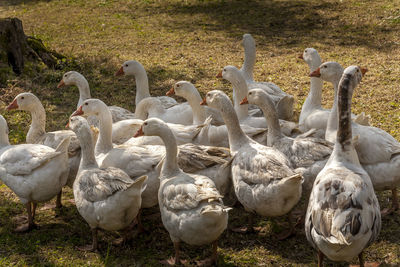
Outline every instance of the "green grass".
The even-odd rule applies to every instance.
[[[26,33],[41,38],[46,45],[67,57],[58,70],[50,70],[41,65],[27,64],[24,76],[15,77],[4,63],[0,63],[0,109],[8,105],[17,94],[24,91],[31,91],[41,99],[47,111],[47,130],[63,129],[69,115],[74,111],[78,98],[76,87],[55,88],[63,73],[69,70],[79,71],[88,79],[93,97],[100,98],[110,105],[115,104],[134,111],[134,81],[129,77],[116,78],[113,74],[124,60],[135,59],[144,64],[149,76],[150,88],[152,95],[163,95],[177,80],[190,80],[203,93],[213,89],[221,89],[230,94],[230,85],[214,77],[226,65],[242,66],[243,50],[240,44],[243,33],[251,33],[257,41],[257,61],[255,69],[255,80],[272,81],[296,98],[296,116],[309,90],[308,66],[296,57],[307,47],[315,47],[325,61],[337,61],[345,66],[357,64],[370,69],[353,97],[353,113],[364,112],[371,115],[373,124],[400,138],[399,86],[400,82],[400,1],[358,1],[308,0],[245,1],[211,0],[196,1],[72,0],[16,0],[0,1],[0,17],[16,16],[22,19]],[[118,247],[110,245],[118,234],[103,232],[100,237],[102,249],[99,254],[78,252],[75,247],[89,243],[91,239],[88,226],[79,215],[73,205],[65,200],[72,197],[71,191],[64,198],[66,209],[57,218],[52,210],[39,211],[37,221],[42,228],[21,236],[11,232],[19,215],[25,212],[15,195],[4,184],[0,189],[0,266],[158,266],[158,261],[172,255],[173,249],[168,234],[163,228],[157,216],[145,217],[144,221],[151,233],[138,236],[130,246]],[[220,239],[220,266],[311,266],[316,264],[316,255],[306,240],[302,227],[294,238],[281,242],[274,235],[287,227],[284,217],[274,220],[257,217],[260,233],[244,236],[226,231]],[[367,260],[400,265],[400,216],[396,214],[383,219],[383,228],[378,240],[365,251]],[[22,112],[1,112],[9,122],[11,143],[23,143],[29,123],[29,115]],[[184,257],[188,259],[203,259],[211,252],[205,247],[195,248],[183,245]],[[238,226],[246,222],[243,210],[236,208],[230,215],[229,225]],[[325,84],[323,102],[329,108],[332,102],[333,89]],[[379,194],[381,206],[388,207],[389,192]],[[157,209],[152,209],[148,214],[156,213]]]

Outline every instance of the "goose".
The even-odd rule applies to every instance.
[[[63,76],[59,83],[58,82],[57,88],[61,88],[61,87],[73,85],[78,87],[79,93],[79,98],[77,108],[81,105],[84,100],[91,98],[90,88],[88,82],[84,76],[78,72],[74,71],[67,71]],[[128,110],[117,106],[108,106],[109,110],[111,111],[113,122],[116,122],[127,119],[135,119],[134,114]],[[95,121],[93,117],[89,119],[89,124],[97,126],[98,122]]]
[[[206,108],[211,109],[207,106],[199,105],[202,99],[198,91],[195,86],[191,83],[187,81],[179,81],[169,90],[167,94],[171,95],[175,94],[178,96],[184,97],[190,105],[193,111],[193,120],[194,124],[199,124],[204,122],[206,118]],[[212,146],[229,147],[228,137],[228,133],[226,125],[214,126],[216,125],[211,125],[208,129],[208,144]],[[265,140],[266,128],[256,128],[249,126],[245,124],[241,124],[242,130],[249,136],[257,141],[261,141]],[[222,120],[222,118],[218,111],[219,116]]]
[[[109,167],[114,167],[122,169],[133,179],[143,175],[148,175],[146,190],[142,193],[142,208],[149,208],[158,204],[157,193],[159,185],[159,170],[158,166],[163,159],[165,154],[165,147],[154,145],[135,146],[122,144],[123,145],[112,145],[112,125],[110,112],[102,101],[98,99],[87,99],[83,103],[71,116],[92,115],[96,115],[99,120],[99,136],[95,148],[95,154],[98,165],[102,168]],[[230,157],[229,149],[224,148],[200,146],[192,144],[180,145],[179,162],[180,166],[185,172],[196,173],[200,173],[217,180],[216,183],[220,184],[222,188],[229,187],[230,172],[224,171],[227,168],[221,169],[219,168],[229,163]]]
[[[256,142],[246,136],[240,127],[239,120],[232,105],[228,96],[221,91],[214,90],[207,93],[204,102],[208,105],[220,111],[228,129],[230,150],[233,157],[231,164],[233,184],[238,201],[243,205],[246,211],[264,216],[269,216],[273,217],[285,215],[297,204],[301,196],[302,188],[302,176],[296,173],[292,170],[290,162],[285,155],[276,149],[271,147],[267,147]],[[250,215],[250,225],[252,223]]]
[[[18,196],[20,200],[26,207],[28,215],[28,224],[19,226],[14,230],[17,232],[27,232],[37,227],[34,221],[36,206],[38,202],[44,202],[50,200],[59,193],[67,181],[69,169],[68,162],[68,149],[70,137],[64,138],[55,149],[39,144],[30,144],[10,145],[8,135],[8,128],[6,120],[0,114],[0,179]]]
[[[7,108],[7,110],[20,110],[30,112],[32,120],[30,127],[26,136],[26,143],[31,144],[41,144],[56,149],[65,138],[70,137],[71,140],[68,147],[68,156],[69,172],[66,186],[72,187],[75,178],[78,171],[81,155],[80,144],[74,133],[69,130],[62,130],[50,132],[46,132],[45,128],[46,124],[46,115],[44,107],[38,97],[33,94],[28,92],[24,92],[17,95]],[[56,202],[56,208],[62,208],[61,199],[62,191],[59,191]]]
[[[319,132],[313,135],[319,137],[324,138],[328,120],[329,119],[330,109],[326,109],[322,108],[321,102],[323,85],[323,80],[317,75],[313,75],[310,79],[310,91],[302,107],[299,119],[299,127],[301,131],[305,132],[311,129],[315,129]],[[299,58],[303,59],[308,65],[310,69],[310,73],[313,73],[322,63],[321,57],[319,55],[316,49],[312,48],[306,48],[303,53]],[[369,125],[370,116],[365,116],[364,112],[356,116],[357,115],[352,114],[352,119],[357,123],[365,125]],[[335,79],[339,80],[340,76]]]
[[[133,181],[122,169],[111,167],[103,168],[99,168],[95,158],[91,133],[88,122],[82,117],[78,116],[70,118],[69,125],[70,129],[74,131],[80,142],[82,150],[82,158],[80,164],[79,171],[73,185],[73,190],[75,203],[80,214],[90,226],[92,233],[92,245],[81,248],[83,250],[97,251],[98,247],[97,230],[100,228],[109,231],[116,231],[124,229],[128,227],[138,214],[141,204],[141,194],[145,188],[145,182],[148,176],[141,176]]]
[[[124,61],[119,70],[114,74],[117,76],[124,76],[122,75],[130,76],[134,76],[136,81],[136,90],[135,105],[137,106],[142,100],[151,96],[149,91],[149,87],[147,74],[145,69],[141,63],[135,60]],[[163,108],[167,109],[178,104],[175,99],[165,96],[158,96],[157,99],[161,101]]]
[[[294,97],[282,91],[279,86],[271,82],[258,82],[254,81],[253,77],[253,73],[254,67],[256,60],[256,46],[255,41],[251,34],[243,34],[243,39],[242,44],[244,48],[245,56],[243,65],[239,71],[244,78],[247,84],[249,89],[260,88],[266,91],[272,98],[276,106],[279,116],[279,118],[288,120],[292,118],[293,112]],[[239,101],[243,100],[241,98]]]
[[[358,255],[360,266],[364,266],[362,252],[365,248],[376,240],[381,228],[381,217],[379,205],[370,177],[360,164],[352,137],[351,116],[351,100],[353,91],[362,78],[362,70],[356,66],[351,66],[345,69],[339,84],[338,100],[339,104],[338,110],[340,120],[333,152],[324,168],[317,176],[309,200],[306,217],[305,230],[307,239],[318,252],[318,266],[322,266],[324,257],[334,261],[350,261]]]
[[[360,163],[370,176],[373,184],[375,191],[392,190],[392,207],[387,210],[383,210],[383,215],[387,215],[400,208],[399,207],[396,187],[400,186],[400,159],[399,155],[400,149],[400,143],[388,133],[381,129],[375,127],[362,125],[352,122],[352,130],[356,139],[355,146]],[[337,78],[343,71],[339,63],[333,62],[326,62],[319,67],[312,75],[319,75],[322,79],[333,83],[335,88],[339,88]],[[338,100],[336,96],[334,103],[328,122],[325,139],[331,141],[337,132],[338,126]],[[362,72],[364,73],[368,70],[361,68]]]
[[[160,178],[160,187],[158,193],[158,197],[161,214],[161,218],[164,226],[169,233],[175,249],[175,257],[166,262],[173,265],[180,262],[180,242],[184,242],[191,245],[203,245],[212,243],[213,247],[213,253],[211,258],[207,263],[212,264],[216,264],[217,260],[217,241],[219,237],[227,227],[228,219],[228,212],[230,208],[225,207],[222,201],[222,196],[218,191],[213,181],[205,176],[186,173],[179,168],[177,161],[178,147],[173,133],[166,123],[156,118],[146,119],[135,136],[159,136],[164,142],[166,149],[166,156],[161,169]]]
[[[268,124],[268,133],[267,142],[265,145],[273,147],[277,149],[287,156],[296,172],[300,172],[304,178],[303,188],[303,192],[310,192],[317,174],[322,170],[332,152],[333,144],[323,139],[310,137],[304,138],[299,137],[293,138],[285,136],[282,133],[279,124],[278,116],[274,105],[269,95],[263,89],[253,89],[248,92],[247,98],[242,99],[241,104],[254,104],[261,108]]]
[[[234,89],[234,109],[236,112],[239,120],[241,124],[246,124],[253,127],[260,128],[267,128],[267,123],[264,117],[255,117],[249,116],[248,105],[240,105],[240,103],[244,97],[246,97],[249,89],[244,78],[236,67],[232,66],[225,66],[221,72],[216,76],[228,80],[233,85]],[[289,121],[280,120],[281,128],[285,135],[291,135],[293,130],[297,127],[297,124]],[[276,106],[276,101],[280,101],[274,96],[271,96],[273,100]]]

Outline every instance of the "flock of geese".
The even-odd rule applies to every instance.
[[[179,81],[163,96],[151,98],[146,70],[138,61],[125,61],[115,75],[133,75],[136,80],[136,109],[134,113],[117,106],[108,106],[101,100],[91,98],[88,81],[80,73],[73,71],[65,73],[57,87],[72,85],[78,86],[80,95],[76,111],[71,115],[68,125],[71,130],[45,132],[46,114],[40,100],[31,93],[20,93],[6,109],[30,112],[32,120],[26,139],[26,144],[10,145],[8,138],[8,128],[5,119],[0,115],[0,179],[16,194],[27,209],[28,223],[17,227],[15,231],[24,232],[35,228],[34,218],[37,203],[48,201],[57,195],[56,208],[61,208],[61,193],[64,186],[72,187],[77,209],[92,230],[93,243],[79,249],[98,250],[97,229],[112,231],[130,229],[135,225],[141,229],[140,215],[141,209],[159,205],[162,221],[174,245],[175,256],[163,263],[171,264],[180,263],[180,242],[195,245],[213,244],[213,255],[204,264],[215,264],[217,260],[217,240],[227,227],[229,211],[237,200],[249,214],[249,225],[235,230],[245,232],[253,229],[251,225],[251,214],[269,217],[289,215],[304,194],[309,204],[303,215],[307,239],[318,252],[318,266],[322,265],[324,257],[334,261],[349,261],[358,256],[360,265],[364,265],[362,251],[377,238],[381,227],[381,210],[374,191],[392,190],[392,208],[385,215],[398,208],[396,188],[400,182],[400,144],[387,132],[369,125],[369,117],[364,114],[355,115],[351,113],[351,98],[367,69],[356,66],[344,68],[337,62],[322,62],[318,52],[312,48],[305,49],[301,56],[310,68],[311,88],[302,108],[298,124],[292,121],[294,97],[282,91],[275,83],[253,81],[253,71],[256,57],[255,42],[251,34],[244,34],[245,59],[242,69],[227,65],[217,76],[229,81],[233,88],[233,104],[226,94],[218,90],[209,91],[203,100],[194,85],[186,81]],[[332,83],[335,92],[332,110],[321,108],[323,80]],[[170,95],[185,97],[186,103],[177,103]],[[294,226],[290,228],[282,239],[292,233]],[[129,239],[132,231],[126,231],[125,239]]]

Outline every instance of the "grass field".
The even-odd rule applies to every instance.
[[[255,80],[274,82],[287,92],[295,96],[297,117],[309,90],[308,66],[297,58],[305,47],[315,47],[325,61],[337,61],[344,66],[357,64],[370,69],[353,97],[353,113],[364,112],[371,115],[373,126],[381,127],[399,140],[400,112],[400,1],[312,0],[247,1],[211,0],[186,1],[83,0],[1,0],[0,5],[0,17],[18,17],[23,21],[25,32],[43,40],[46,45],[67,57],[58,70],[50,70],[41,65],[27,64],[24,76],[15,77],[4,64],[0,64],[0,112],[7,119],[10,129],[10,142],[15,143],[24,142],[30,119],[28,114],[21,112],[4,112],[4,108],[20,92],[31,91],[41,99],[47,111],[47,130],[63,129],[78,100],[78,91],[76,87],[55,88],[63,73],[69,70],[78,70],[88,79],[93,97],[100,98],[110,105],[115,104],[134,111],[135,84],[133,79],[126,77],[118,78],[113,75],[123,61],[133,59],[140,61],[148,72],[151,94],[162,95],[178,80],[189,80],[203,93],[213,89],[220,89],[231,94],[231,85],[214,77],[226,65],[242,66],[243,50],[240,44],[243,33],[251,33],[257,42],[257,62],[255,68]],[[72,198],[71,192],[64,196],[65,208],[56,218],[53,210],[39,210],[37,218],[40,228],[27,234],[14,234],[12,230],[26,212],[15,196],[5,185],[0,185],[0,266],[159,266],[159,261],[173,255],[172,244],[157,215],[157,208],[145,212],[144,222],[150,233],[138,236],[132,244],[120,247],[113,246],[112,242],[119,234],[104,232],[100,235],[101,253],[80,253],[76,248],[92,241],[89,228],[68,199]],[[222,236],[219,245],[219,266],[312,266],[316,264],[316,254],[306,240],[303,228],[298,228],[297,235],[285,241],[278,241],[275,235],[287,227],[285,218],[271,219],[258,217],[256,222],[260,230],[257,234],[242,235],[227,231]],[[400,214],[383,218],[380,239],[365,251],[367,260],[395,266],[400,264]],[[208,256],[211,251],[207,246],[197,248],[183,245],[184,258],[192,260],[189,265]],[[237,207],[230,215],[230,226],[241,226],[246,220],[243,210]],[[323,100],[327,108],[332,104],[333,88],[325,84]],[[389,193],[378,193],[382,209],[389,205]],[[327,261],[328,267],[338,265]]]

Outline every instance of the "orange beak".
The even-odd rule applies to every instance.
[[[321,76],[320,72],[320,68],[317,68],[317,69],[309,74],[309,77],[320,77]]]
[[[303,54],[301,54],[297,57],[300,59],[303,59],[304,60]]]
[[[174,95],[175,93],[173,86],[166,94],[166,96]]]
[[[368,70],[367,68],[360,67],[363,77]]]
[[[222,78],[222,71],[220,71],[216,76],[216,78]]]
[[[65,84],[63,80],[62,80],[58,83],[57,88],[61,88],[61,87],[65,86]]]
[[[12,103],[5,109],[9,110],[18,109],[17,99],[14,99]]]
[[[140,128],[136,133],[134,136],[136,138],[137,137],[144,136],[144,133],[142,127],[140,127]]]
[[[82,109],[82,104],[71,116],[71,117],[81,115],[85,114],[84,113]]]
[[[66,128],[68,129],[69,127],[69,120],[65,127]]]
[[[202,101],[201,100],[200,105],[207,105],[206,98],[204,97]]]
[[[115,76],[120,76],[124,75],[124,71],[122,66],[115,74]]]
[[[248,100],[246,96],[240,103],[240,105],[248,104]]]

